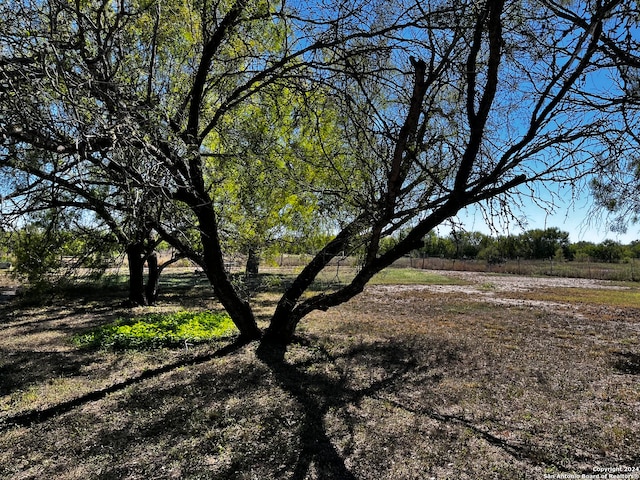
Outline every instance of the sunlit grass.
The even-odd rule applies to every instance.
[[[407,268],[387,268],[374,276],[369,283],[375,285],[465,285],[469,283],[461,279],[424,270]],[[357,273],[356,269],[352,267],[327,267],[317,276],[316,283],[332,283],[335,285],[345,284],[351,281]]]
[[[386,285],[390,284],[403,285],[412,285],[416,284],[433,285],[464,285],[468,283],[461,279],[443,275],[428,271],[418,269],[402,268],[388,268],[374,276],[371,282],[373,284]]]

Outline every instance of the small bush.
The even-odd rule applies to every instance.
[[[235,326],[228,315],[209,312],[193,312],[184,311],[170,314],[152,314],[129,319],[120,319],[113,323],[95,329],[87,333],[75,335],[72,343],[81,348],[138,349],[184,346],[186,343],[193,344],[227,336],[235,332]]]

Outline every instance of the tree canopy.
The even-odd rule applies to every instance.
[[[422,244],[424,236],[468,205],[483,204],[507,213],[515,195],[536,195],[536,184],[547,181],[575,184],[602,165],[617,162],[632,150],[638,120],[634,103],[629,101],[625,81],[637,58],[637,4],[620,1],[477,1],[419,0],[316,2],[119,0],[112,2],[57,0],[11,0],[0,5],[0,98],[1,166],[4,172],[20,172],[24,179],[10,195],[16,206],[22,198],[40,198],[42,191],[75,198],[65,203],[112,215],[116,230],[127,220],[152,231],[203,268],[216,294],[246,339],[262,337],[249,302],[238,292],[225,269],[224,254],[240,242],[265,242],[270,233],[297,229],[309,233],[319,225],[332,235],[282,295],[264,337],[268,341],[289,343],[300,320],[312,311],[329,309],[359,294],[373,275]],[[311,283],[336,255],[357,247],[362,261],[354,281],[334,291],[310,294]],[[385,240],[402,229],[408,233],[388,249]]]

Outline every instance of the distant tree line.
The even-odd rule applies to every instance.
[[[613,240],[606,240],[600,243],[581,241],[571,244],[568,233],[554,226],[553,228],[528,230],[518,235],[492,236],[477,232],[455,231],[443,237],[432,231],[425,238],[423,247],[412,252],[413,257],[436,257],[452,259],[472,259],[485,260],[489,263],[499,263],[504,261],[517,259],[530,260],[554,259],[560,261],[587,261],[613,263],[627,261],[633,258],[640,258],[640,240],[634,241],[626,245]],[[386,248],[391,248],[397,239],[390,239]]]

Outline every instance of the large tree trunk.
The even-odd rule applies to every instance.
[[[126,248],[126,253],[128,262],[129,276],[129,303],[133,306],[146,305],[144,279],[144,265],[145,261],[144,250],[144,246],[140,243],[131,243]]]
[[[248,257],[247,259],[245,272],[247,276],[254,276],[258,275],[259,271],[260,257],[256,248],[250,248],[248,252]]]
[[[320,310],[325,311],[329,308],[346,302],[357,295],[362,292],[365,286],[373,275],[379,270],[369,268],[361,271],[351,283],[331,294],[319,294],[306,301],[286,306],[278,306],[263,337],[266,342],[278,345],[289,345],[294,339],[295,332],[300,321],[313,310]]]
[[[160,275],[160,269],[159,269],[157,253],[154,251],[147,255],[148,277],[145,292],[146,301],[148,305],[153,305],[157,301]]]
[[[192,205],[192,209],[197,216],[203,248],[203,257],[204,265],[208,279],[212,286],[216,295],[238,329],[243,340],[249,341],[261,338],[262,333],[258,326],[254,315],[249,303],[242,299],[232,284],[225,269],[223,254],[218,234],[217,220],[213,206],[210,201],[203,201],[198,198],[196,205]]]
[[[222,246],[220,240],[216,213],[207,188],[205,184],[198,144],[192,144],[188,169],[193,189],[191,193],[185,193],[182,199],[188,205],[196,217],[202,245],[202,254],[200,260],[210,283],[218,299],[240,332],[240,341],[252,341],[262,337],[262,333],[257,324],[256,319],[248,302],[242,299],[230,280],[225,268]],[[197,138],[198,108],[199,99],[192,104],[197,106],[191,109],[193,116],[190,120],[190,128],[193,138]],[[207,75],[205,69],[203,75]]]
[[[302,317],[298,315],[294,315],[292,311],[286,312],[280,309],[271,319],[269,325],[265,332],[262,343],[283,346],[289,345],[294,339],[296,329]]]

